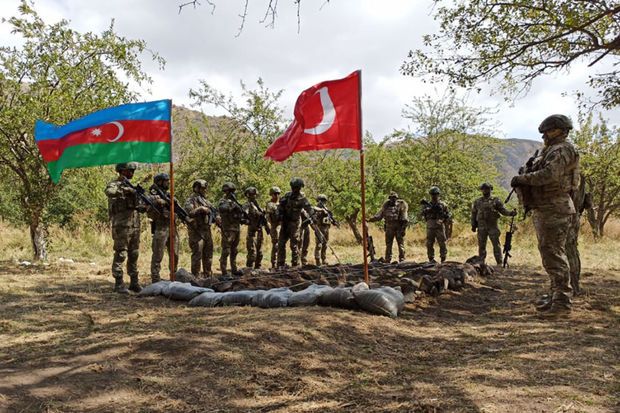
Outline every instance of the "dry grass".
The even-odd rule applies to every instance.
[[[143,299],[112,294],[108,265],[111,244],[104,230],[93,234],[52,232],[51,265],[20,267],[11,260],[28,258],[28,240],[21,231],[2,225],[0,281],[0,412],[229,412],[233,411],[308,412],[616,412],[620,410],[619,360],[620,340],[620,276],[615,261],[618,242],[609,238],[597,244],[584,243],[584,284],[586,295],[575,300],[574,312],[568,319],[546,320],[537,317],[529,301],[546,287],[529,229],[520,230],[513,268],[463,290],[408,305],[401,317],[394,320],[358,312],[321,308],[272,309],[240,308],[199,309],[158,298]],[[461,232],[450,245],[451,257],[461,260],[473,254],[473,233]],[[334,245],[345,260],[358,260],[359,253],[345,233],[334,233]],[[424,258],[420,232],[408,234],[410,257]],[[144,242],[140,268],[148,268],[148,242]],[[59,256],[75,258],[76,264],[57,265]],[[382,244],[380,231],[372,230],[378,244]]]

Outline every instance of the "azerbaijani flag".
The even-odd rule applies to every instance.
[[[150,102],[127,104],[95,112],[62,126],[54,125],[37,120],[35,126],[35,141],[47,166],[52,182],[58,183],[64,169],[104,165],[133,161],[148,163],[158,163],[171,162],[171,99]]]

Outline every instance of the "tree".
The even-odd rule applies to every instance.
[[[586,190],[592,193],[594,207],[588,211],[588,217],[594,236],[598,238],[604,235],[604,228],[610,217],[620,212],[620,129],[608,127],[607,123],[601,116],[597,124],[593,120],[591,115],[580,122],[580,128],[575,133],[573,139],[581,154],[581,168],[586,181]]]
[[[620,105],[620,86],[617,81],[619,71],[616,69],[620,52],[620,3],[608,0],[514,0],[504,1],[470,0],[459,1],[435,0],[434,18],[439,22],[439,34],[424,35],[424,44],[431,51],[412,50],[401,68],[402,74],[418,76],[429,76],[430,80],[449,81],[452,85],[469,88],[499,79],[501,92],[508,96],[526,93],[535,79],[544,74],[567,70],[577,61],[588,61],[591,68],[604,60],[610,60],[614,69],[592,73],[588,84],[598,92],[598,101],[605,109]]]
[[[130,90],[128,81],[139,84],[148,83],[150,79],[142,70],[139,55],[147,50],[144,42],[140,40],[129,40],[116,34],[113,23],[101,34],[78,32],[70,28],[66,19],[54,24],[46,24],[26,0],[22,0],[19,9],[20,16],[4,21],[12,27],[12,33],[25,39],[21,47],[0,47],[0,168],[3,178],[13,182],[18,200],[19,218],[28,225],[35,259],[46,259],[45,222],[45,210],[62,186],[52,184],[32,136],[35,120],[39,119],[57,124],[63,124],[96,110],[134,100],[138,97]],[[153,58],[163,66],[163,60],[153,53]]]

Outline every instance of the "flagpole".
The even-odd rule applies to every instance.
[[[170,141],[170,214],[169,243],[170,241],[169,250],[170,274],[170,280],[175,282],[175,234],[175,212],[174,205],[175,207],[174,180],[173,145],[173,137],[172,106],[172,102],[170,102],[170,132],[171,136]]]
[[[362,225],[362,235],[364,274],[364,281],[369,284],[368,256],[367,251],[368,247],[367,243],[368,237],[368,229],[366,223],[366,184],[365,173],[364,150],[363,140],[362,113],[362,73],[360,69],[358,78],[359,84],[358,91],[359,89],[359,124],[360,154],[360,165],[361,187],[361,203]]]

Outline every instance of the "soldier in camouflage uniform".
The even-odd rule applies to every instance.
[[[304,220],[313,218],[314,212],[309,202],[301,190],[304,186],[303,180],[299,178],[293,178],[290,183],[291,191],[286,193],[278,205],[278,215],[281,226],[279,237],[277,259],[278,263],[278,267],[284,267],[286,260],[286,243],[290,240],[291,258],[291,262],[292,266],[299,266],[299,241],[300,229],[302,221],[302,214]]]
[[[154,182],[149,191],[151,200],[160,212],[154,210],[150,207],[147,214],[151,220],[152,244],[151,273],[151,278],[153,283],[160,281],[161,262],[165,251],[170,254],[170,207],[164,196],[170,199],[170,195],[168,191],[170,184],[169,174],[161,173],[154,176]],[[174,254],[175,269],[169,267],[171,271],[176,272],[178,264],[179,246],[178,231],[175,221]]]
[[[571,221],[577,212],[570,194],[579,188],[579,155],[575,148],[566,138],[573,127],[569,118],[563,115],[551,115],[542,122],[537,130],[543,134],[544,146],[541,154],[534,162],[529,172],[513,177],[511,183],[512,187],[521,188],[523,202],[533,210],[533,218],[543,265],[550,278],[550,294],[543,296],[537,303],[537,309],[551,315],[569,312],[571,307],[570,292],[570,271],[566,251],[566,243]]]
[[[367,220],[369,222],[375,222],[385,219],[385,242],[386,246],[385,257],[385,262],[391,262],[392,256],[392,250],[393,240],[396,239],[399,253],[399,261],[404,261],[405,257],[404,238],[405,233],[408,222],[408,204],[403,200],[399,198],[397,192],[391,192],[387,200],[383,205],[380,211],[374,216]]]
[[[248,229],[246,241],[247,256],[246,263],[246,267],[260,269],[263,256],[262,247],[264,235],[263,234],[263,226],[267,232],[270,232],[265,213],[259,208],[256,199],[259,191],[254,187],[248,187],[244,193],[248,201],[244,206],[248,219]]]
[[[265,213],[270,226],[271,250],[271,267],[275,268],[277,264],[277,257],[279,226],[277,211],[279,202],[279,198],[281,191],[279,187],[275,186],[270,189],[271,200],[266,204]]]
[[[490,192],[494,189],[491,184],[485,182],[478,187],[482,192],[482,197],[475,200],[472,207],[471,220],[472,232],[478,232],[478,256],[484,261],[486,257],[486,251],[487,237],[491,240],[495,260],[497,265],[502,265],[502,252],[500,242],[500,231],[498,225],[498,221],[500,214],[506,216],[514,216],[518,213],[514,210],[508,211],[501,200],[497,197],[492,197]]]
[[[221,247],[220,268],[222,276],[228,275],[227,270],[227,262],[230,257],[231,275],[238,276],[242,274],[237,268],[236,258],[238,253],[238,247],[240,239],[240,226],[244,221],[244,212],[237,202],[234,193],[237,189],[233,183],[228,182],[222,185],[222,190],[225,194],[220,200],[218,206],[218,212],[221,218],[222,231],[221,240]]]
[[[108,207],[112,230],[112,235],[114,242],[114,255],[112,263],[112,274],[115,280],[114,291],[126,295],[128,291],[123,280],[123,263],[127,258],[127,272],[130,278],[129,290],[136,292],[141,290],[138,278],[138,264],[140,237],[140,221],[139,212],[144,212],[146,208],[140,202],[135,190],[126,183],[133,177],[137,164],[131,161],[130,163],[117,164],[115,168],[119,175],[117,179],[111,182],[106,186],[105,193],[108,198]]]
[[[425,205],[422,211],[422,215],[426,222],[426,231],[427,229],[426,240],[427,254],[429,262],[435,262],[434,255],[434,244],[436,240],[439,245],[440,259],[443,263],[447,257],[447,248],[446,243],[447,239],[446,232],[446,228],[450,225],[452,218],[447,205],[440,200],[441,191],[438,187],[434,186],[430,188],[429,193],[431,196],[431,201]]]
[[[570,282],[574,295],[578,295],[581,293],[580,284],[581,262],[578,247],[578,239],[581,223],[581,216],[584,210],[592,208],[592,203],[591,194],[586,193],[585,180],[584,176],[580,174],[580,183],[578,189],[572,193],[572,199],[577,213],[571,216],[566,245],[566,252],[570,270]]]
[[[194,193],[186,200],[185,209],[192,220],[188,227],[188,233],[189,243],[191,250],[191,273],[196,276],[211,277],[212,273],[213,243],[211,228],[211,224],[216,224],[220,223],[216,208],[205,198],[207,189],[207,181],[200,179],[193,182],[192,189]],[[201,271],[201,263],[202,265],[202,274]]]
[[[314,208],[313,206],[315,219],[317,223],[317,227],[321,234],[315,233],[315,249],[314,253],[316,265],[327,265],[326,254],[329,238],[329,233],[331,225],[339,226],[338,222],[333,217],[327,206],[328,199],[326,195],[321,194],[316,197],[317,204]]]

